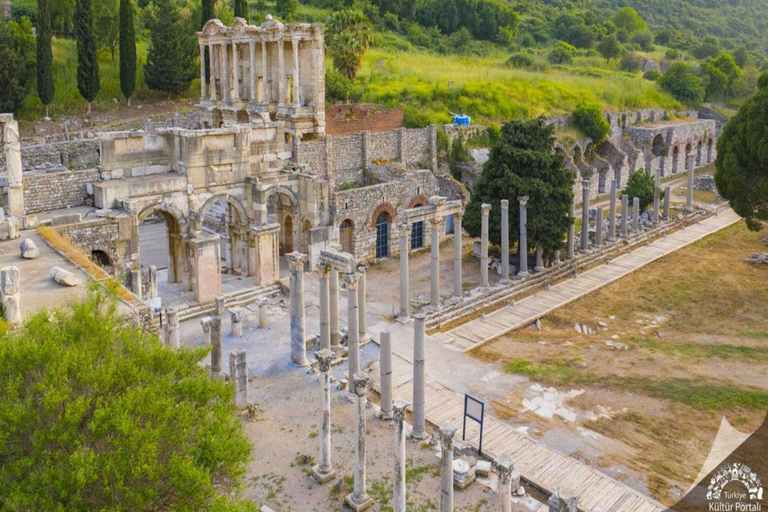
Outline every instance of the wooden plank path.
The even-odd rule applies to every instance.
[[[571,457],[565,455],[526,435],[515,430],[509,425],[491,416],[486,415],[483,439],[483,454],[491,458],[503,455],[511,456],[515,462],[515,467],[528,483],[550,494],[559,489],[573,489],[580,497],[578,509],[585,512],[595,509],[605,512],[662,512],[666,507],[632,488]],[[463,397],[427,378],[426,403],[426,420],[436,427],[446,420],[452,421],[459,429],[457,436],[461,435],[463,416]],[[467,425],[467,441],[477,450],[479,442],[479,430],[470,421]],[[396,397],[411,401],[412,383],[407,383],[398,387],[394,393]]]
[[[436,333],[431,336],[445,343],[459,347],[465,351],[472,349],[494,340],[512,331],[530,324],[554,310],[568,303],[578,299],[660,258],[737,222],[741,218],[729,208],[718,215],[710,217],[698,223],[659,239],[586,272],[573,279],[569,279],[536,294],[445,332]]]

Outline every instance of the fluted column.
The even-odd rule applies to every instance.
[[[257,99],[257,91],[256,86],[257,82],[256,63],[256,58],[255,41],[249,41],[249,63],[250,85],[250,100],[254,103]]]
[[[686,156],[687,178],[686,205],[685,212],[689,214],[693,212],[692,202],[693,200],[694,176],[694,156],[692,155]]]
[[[206,87],[205,58],[205,45],[199,45],[200,57],[200,72],[201,80],[200,85],[201,89],[200,96],[201,101],[205,100],[206,92]]]
[[[628,235],[628,219],[629,215],[628,206],[628,195],[623,194],[621,200],[621,214],[622,218],[621,223],[621,236],[625,239]]]
[[[320,341],[320,345],[322,349],[330,349],[331,345],[330,321],[329,302],[330,304],[329,291],[329,284],[330,268],[326,265],[322,265],[318,268],[319,278],[319,311],[320,319],[319,323],[320,329],[319,337]]]
[[[589,224],[589,211],[590,189],[590,179],[582,179],[582,223],[581,246],[581,251],[584,252],[588,250],[589,236],[588,232]]]
[[[567,249],[566,258],[571,260],[574,256],[575,250],[574,251],[575,241],[575,198],[571,203],[569,217],[571,221],[567,237]]]
[[[238,43],[233,42],[232,46],[233,74],[233,100],[240,100],[240,61],[238,51]]]
[[[217,101],[216,82],[216,68],[215,63],[217,58],[213,43],[209,43],[208,47],[209,51],[209,74],[210,80],[209,84],[210,92],[210,97],[211,101]]]
[[[341,351],[341,344],[339,305],[339,274],[337,270],[331,268],[329,276],[329,304],[330,326],[330,337],[331,349],[336,352]]]
[[[348,296],[348,330],[347,334],[348,356],[348,370],[350,378],[360,371],[360,360],[359,331],[358,320],[359,316],[358,307],[358,292],[359,274],[356,272],[344,274],[344,280],[347,286]],[[354,392],[350,387],[350,393]]]
[[[526,207],[528,200],[528,196],[518,196],[519,206],[519,247],[518,251],[519,255],[519,268],[518,277],[525,278],[528,274],[528,257],[527,234],[527,211]]]
[[[414,337],[413,370],[413,429],[411,435],[413,439],[420,440],[424,439],[428,437],[425,429],[425,321],[425,315],[421,313],[414,315]]]
[[[463,213],[458,212],[453,214],[454,224],[454,296],[460,299],[463,295],[462,271],[463,259],[462,234],[462,217]]]
[[[222,101],[226,101],[230,99],[230,87],[228,63],[228,47],[227,43],[221,43],[220,48],[221,57],[220,58],[220,64],[221,74],[220,78],[221,88],[221,97]]]
[[[261,56],[262,64],[261,71],[262,75],[261,88],[261,103],[269,103],[269,99],[267,93],[267,82],[268,78],[267,73],[267,60],[266,41],[262,41],[261,46]]]
[[[312,468],[311,473],[313,478],[320,484],[325,483],[335,478],[336,472],[332,467],[331,456],[331,365],[334,355],[329,349],[325,348],[315,353],[315,357],[318,362],[319,366],[321,390],[321,418],[319,456],[319,463]]]
[[[299,366],[308,366],[309,363],[306,357],[306,332],[304,286],[304,265],[307,260],[307,255],[296,252],[291,252],[287,257],[291,274],[290,284],[291,312],[290,326],[291,328],[291,358],[293,363]]]
[[[616,237],[616,216],[615,209],[616,211],[617,193],[617,182],[614,178],[611,182],[610,196],[609,207],[609,224],[607,242],[613,242]]]
[[[351,382],[353,391],[357,398],[356,441],[354,479],[354,489],[352,493],[346,497],[345,501],[353,510],[358,511],[365,510],[373,504],[373,501],[367,493],[366,488],[366,407],[367,395],[369,384],[369,378],[367,374],[362,371],[353,375]]]
[[[380,391],[381,413],[381,418],[387,420],[392,419],[392,397],[393,393],[392,374],[392,364],[393,350],[391,338],[391,333],[388,331],[382,331],[380,335]]]
[[[392,406],[395,425],[395,456],[393,482],[393,493],[394,497],[393,502],[393,506],[394,512],[406,512],[406,460],[405,437],[405,427],[404,422],[408,405],[407,401],[400,399],[396,399]]]
[[[441,461],[441,485],[440,512],[453,512],[453,470],[454,448],[454,436],[456,432],[456,428],[452,421],[446,421],[441,424],[439,432],[442,456]]]
[[[292,107],[299,107],[301,103],[300,92],[299,62],[299,42],[298,38],[291,38],[292,45],[293,63],[293,74],[292,81],[293,89],[292,93],[293,96]]]
[[[430,278],[430,303],[433,308],[440,309],[440,288],[439,284],[440,276],[440,257],[439,253],[440,249],[439,243],[440,225],[440,219],[430,219],[431,233],[431,241]]]
[[[506,284],[509,280],[510,273],[509,266],[509,201],[504,198],[501,202],[501,268],[502,272],[501,277],[501,282]]]
[[[488,265],[489,223],[489,215],[491,208],[491,204],[481,204],[481,254],[480,258],[482,287],[489,287]]]
[[[285,106],[286,94],[285,88],[286,84],[285,66],[284,57],[284,39],[277,40],[278,50],[278,91],[279,95],[278,106]]]
[[[400,318],[408,318],[410,314],[409,283],[409,262],[408,239],[410,228],[408,224],[399,225],[400,247]]]

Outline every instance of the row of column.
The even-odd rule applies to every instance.
[[[223,41],[219,43],[209,42],[207,46],[201,43],[200,47],[201,99],[208,97],[212,101],[247,100],[240,97],[241,89],[240,85],[241,71],[246,71],[239,53],[239,46],[247,43]],[[248,91],[251,102],[269,103],[271,99],[267,91],[267,44],[272,41],[260,41],[261,50],[260,54],[262,75],[258,75],[256,64],[257,60],[256,41],[247,41],[249,54],[248,65],[250,81]],[[300,40],[296,37],[292,37],[292,106],[301,105],[301,81],[299,71],[299,48]],[[278,103],[283,106],[287,99],[283,40],[274,41],[278,48]],[[209,55],[209,70],[210,82],[206,85],[205,55],[206,47]],[[217,75],[220,83],[221,97],[219,97],[216,85]]]

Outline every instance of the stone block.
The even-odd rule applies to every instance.
[[[50,269],[50,274],[51,278],[59,284],[72,287],[78,285],[78,281],[76,276],[71,272],[56,266],[55,266]]]
[[[21,257],[25,259],[35,259],[40,255],[39,250],[35,244],[31,239],[27,238],[22,241],[20,245],[20,249]]]
[[[82,222],[82,215],[79,213],[72,213],[68,214],[64,214],[55,216],[52,217],[51,222],[52,226],[58,226],[70,224],[74,224]]]

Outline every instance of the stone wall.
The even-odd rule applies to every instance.
[[[91,255],[93,251],[102,251],[108,256],[111,263],[115,269],[120,269],[125,264],[130,262],[130,244],[132,220],[128,215],[123,217],[89,219],[76,224],[68,224],[54,227],[61,234],[69,238],[72,244],[83,250],[87,255]]]
[[[397,106],[391,109],[387,109],[381,105],[369,104],[336,104],[326,109],[326,135],[340,136],[351,135],[365,131],[378,132],[391,131],[403,126],[404,118],[403,106]]]
[[[23,144],[21,148],[22,168],[25,172],[33,170],[50,169],[61,170],[65,169],[78,170],[90,168],[97,166],[100,160],[99,139],[79,139],[77,140],[49,143]],[[0,169],[6,169],[5,155],[0,154]]]
[[[92,204],[92,194],[89,194],[87,185],[101,180],[99,171],[95,169],[87,169],[82,171],[48,172],[35,171],[23,173],[24,193],[25,205],[27,213],[32,213]]]

